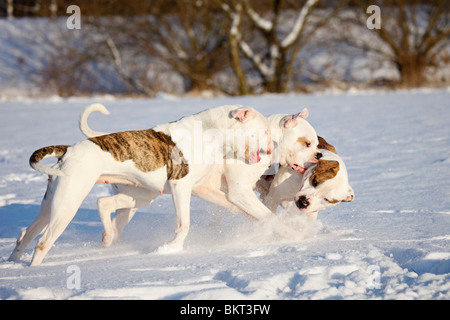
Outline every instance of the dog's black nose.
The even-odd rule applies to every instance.
[[[316,153],[315,157],[318,161],[323,155],[323,154],[319,152],[317,153]]]
[[[306,196],[300,196],[298,200],[296,202],[296,206],[300,209],[305,209],[310,205],[309,201]]]

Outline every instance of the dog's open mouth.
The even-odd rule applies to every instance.
[[[291,165],[291,168],[296,171],[302,174],[304,174],[306,170],[304,167],[300,166],[299,165],[294,163],[294,164]]]

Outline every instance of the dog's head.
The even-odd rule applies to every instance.
[[[317,163],[321,156],[321,155],[318,149],[318,140],[317,135],[313,127],[305,120],[309,114],[307,109],[305,108],[300,113],[283,117],[280,122],[280,128],[282,132],[279,142],[279,150],[280,164],[284,166],[288,166],[300,173],[304,174],[307,168],[312,165]]]
[[[335,149],[331,145],[325,146],[321,141],[321,146],[325,149],[320,149],[323,156],[316,165],[307,169],[303,177],[303,183],[301,188],[294,201],[299,209],[304,213],[316,212],[336,205],[341,202],[351,202],[354,198],[354,192],[348,181],[348,174],[343,160],[335,153]]]

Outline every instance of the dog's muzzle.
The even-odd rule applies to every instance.
[[[300,209],[306,209],[310,204],[309,199],[305,196],[300,196],[298,200],[295,202],[297,207]]]

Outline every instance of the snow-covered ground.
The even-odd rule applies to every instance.
[[[449,90],[433,91],[418,90],[392,93],[350,92],[343,94],[297,95],[273,95],[230,98],[197,99],[181,99],[162,96],[155,99],[78,99],[18,100],[0,103],[0,299],[308,299],[450,299],[450,94]],[[71,144],[83,138],[78,128],[78,117],[83,108],[94,101],[103,102],[113,115],[92,114],[89,125],[95,130],[112,132],[130,129],[143,129],[218,105],[238,103],[255,107],[264,114],[297,112],[306,106],[310,112],[309,121],[320,135],[333,144],[346,162],[350,181],[357,198],[351,203],[344,203],[320,213],[317,221],[307,221],[299,215],[296,209],[279,210],[279,216],[286,223],[298,229],[299,239],[295,241],[280,238],[271,232],[271,222],[255,223],[196,198],[192,199],[192,227],[183,252],[171,255],[156,254],[154,250],[173,236],[175,217],[171,196],[162,195],[149,207],[141,209],[125,230],[121,243],[104,250],[101,244],[102,228],[96,209],[96,198],[109,194],[109,186],[97,185],[86,199],[75,218],[52,248],[40,267],[28,267],[35,242],[31,244],[20,262],[13,263],[6,261],[21,230],[29,225],[36,216],[46,185],[46,177],[28,167],[28,158],[36,148],[54,144]]]

